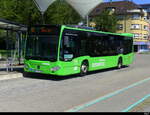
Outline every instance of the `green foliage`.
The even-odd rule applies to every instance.
[[[36,7],[32,0],[0,0],[0,7],[1,5],[0,9],[1,13],[0,11],[0,18],[2,18],[13,21],[18,22],[23,24],[27,24],[31,23],[36,24],[38,21],[39,23],[39,18],[38,18],[40,13],[39,12]]]
[[[36,6],[33,1],[34,0],[0,0],[0,18],[2,18],[13,21],[18,22],[22,24],[30,25],[31,24],[41,24],[42,20],[42,17]],[[44,17],[46,24],[77,24],[80,20],[81,19],[80,17],[72,7],[67,4],[64,0],[57,0],[54,4],[50,6],[44,16]]]
[[[49,24],[78,24],[76,23],[80,22],[81,18],[77,12],[67,3],[63,0],[58,0],[52,4],[49,8],[46,13],[46,22]]]
[[[0,43],[1,43],[6,35],[6,34],[5,30],[0,30]]]
[[[95,17],[93,20],[95,23],[96,21],[96,26],[97,30],[109,32],[116,32],[117,28],[117,23],[118,21],[116,15],[112,13],[112,14],[109,13],[111,12],[106,10],[104,11],[100,14],[100,15]]]

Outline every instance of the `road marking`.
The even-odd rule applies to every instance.
[[[143,98],[138,101],[127,108],[121,111],[122,112],[128,112],[135,107],[150,97],[150,93],[149,95],[147,95]]]
[[[131,88],[135,87],[144,83],[150,81],[150,78],[148,78],[143,80],[142,80],[131,85],[129,85],[129,86],[116,91],[108,94],[102,97],[97,98],[97,99],[90,101],[89,102],[75,107],[64,112],[77,112],[86,108],[93,105],[105,100],[112,97],[125,91]]]

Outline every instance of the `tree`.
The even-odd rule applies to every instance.
[[[40,18],[40,13],[36,7],[33,1],[31,0],[0,0],[0,7],[1,5],[0,9],[1,13],[0,11],[0,18],[2,18],[12,21],[27,25],[31,24],[30,23],[34,24],[39,23],[40,20],[39,16]]]
[[[66,2],[63,0],[58,0],[52,4],[48,9],[45,15],[45,19],[47,20],[45,20],[47,24],[76,24],[80,22],[81,18],[79,14]]]
[[[93,19],[93,20],[96,24],[96,29],[102,31],[112,32],[116,32],[117,28],[117,23],[118,21],[116,15],[114,13],[110,13],[110,11],[106,10],[104,11],[99,15],[94,18]]]
[[[0,18],[3,18],[11,21],[18,22],[22,24],[28,25],[33,24],[41,24],[42,18],[40,12],[34,3],[33,0],[0,0]],[[58,0],[55,2],[49,7],[44,16],[45,23],[48,24],[77,24],[79,21],[80,23],[81,18],[77,12],[67,3],[63,0]]]

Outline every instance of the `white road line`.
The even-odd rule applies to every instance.
[[[125,91],[131,88],[135,87],[144,83],[150,81],[150,78],[146,78],[148,79],[145,79],[130,85],[129,86],[116,91],[108,94],[102,97],[100,97],[94,100],[90,101],[86,103],[72,108],[64,112],[77,112],[86,108],[100,102],[112,97],[119,94],[124,92]]]

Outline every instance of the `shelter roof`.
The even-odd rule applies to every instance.
[[[24,25],[14,22],[3,19],[0,18],[0,29],[8,30],[17,31],[27,31],[27,27]]]
[[[102,0],[62,0],[62,2],[65,1],[71,5],[84,19],[87,15],[89,15],[90,12],[98,5],[102,2],[104,1]],[[34,1],[38,8],[41,12],[43,14],[52,3],[56,1],[57,0],[34,0]]]

